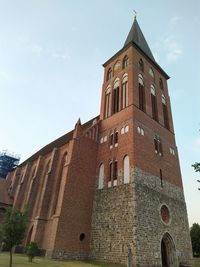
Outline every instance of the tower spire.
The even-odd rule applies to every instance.
[[[124,47],[129,44],[132,43],[133,43],[140,49],[154,62],[155,62],[155,60],[152,53],[144,36],[140,28],[136,18],[137,18],[137,13],[134,9],[134,21],[132,25],[131,29],[128,35],[124,44]]]

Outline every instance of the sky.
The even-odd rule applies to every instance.
[[[166,1],[154,0],[150,1],[146,0],[72,0],[0,0],[0,141],[0,150],[8,150],[21,155],[21,162],[50,142],[74,128],[76,121],[81,118],[82,123],[99,114],[100,106],[101,89],[103,80],[103,63],[123,47],[124,42],[133,22],[134,10],[137,10],[137,20],[158,64],[167,72],[170,77],[168,84],[171,101],[174,124],[183,180],[190,226],[195,222],[200,223],[200,193],[196,179],[200,179],[200,174],[194,172],[191,166],[195,161],[200,161],[200,62],[199,58],[200,36],[199,32],[200,24],[200,0],[170,0]]]

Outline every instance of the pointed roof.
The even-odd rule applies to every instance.
[[[133,43],[137,45],[153,62],[156,62],[151,51],[145,38],[143,34],[135,17],[135,18],[130,31],[128,35],[124,44],[124,46],[125,48],[128,44]]]

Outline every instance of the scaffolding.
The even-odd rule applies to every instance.
[[[6,178],[7,174],[18,166],[20,160],[20,156],[15,154],[10,153],[6,150],[0,152],[0,177],[2,178]]]

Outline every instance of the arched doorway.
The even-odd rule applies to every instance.
[[[161,241],[161,251],[162,267],[176,267],[177,265],[176,255],[175,246],[172,237],[167,233],[165,233]]]

